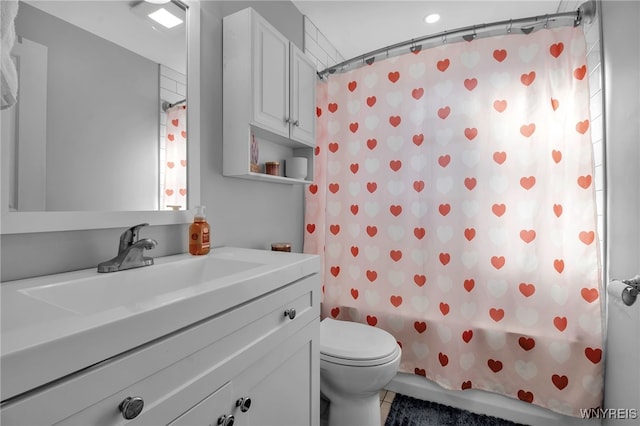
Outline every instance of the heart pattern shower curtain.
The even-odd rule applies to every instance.
[[[187,114],[186,105],[178,105],[167,110],[166,115],[165,157],[164,166],[164,190],[162,194],[160,206],[162,210],[176,208],[184,211],[187,207],[187,138],[186,127]]]
[[[422,375],[449,389],[485,389],[577,417],[581,409],[601,406],[603,381],[600,260],[597,233],[585,42],[582,28],[562,28],[449,44],[388,59],[342,74],[331,75],[318,89],[318,146],[316,150],[315,180],[306,193],[305,252],[322,254],[324,274],[322,316],[361,322],[390,331],[402,347],[401,371]]]

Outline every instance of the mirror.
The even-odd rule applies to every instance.
[[[123,227],[142,222],[158,225],[190,222],[185,210],[199,204],[199,2],[174,0],[160,5],[142,1],[21,1],[16,22],[16,60],[21,80],[17,105],[2,112],[2,233],[40,232],[61,230]],[[146,16],[159,7],[169,10],[185,22],[167,30]],[[188,134],[188,143],[183,143],[184,153],[174,161],[167,154],[171,142]],[[181,170],[175,189],[169,172]]]

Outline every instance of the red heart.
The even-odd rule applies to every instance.
[[[183,159],[184,160],[180,160],[180,163],[182,167],[186,167],[187,163],[187,161]]]
[[[376,147],[377,143],[377,139],[368,139],[367,142],[367,147],[371,150],[372,150]]]
[[[467,177],[466,179],[465,177],[464,183],[465,187],[469,190],[473,190],[475,187],[477,183],[477,182],[476,178],[472,177],[471,178]]]
[[[564,389],[568,384],[568,377],[563,375],[564,376],[560,376],[556,374],[555,373],[552,377],[552,381],[555,386],[560,390]]]
[[[368,96],[366,102],[369,107],[373,107],[375,104],[377,100],[376,96],[370,96],[369,98]]]
[[[420,146],[423,143],[424,139],[424,135],[422,134],[418,134],[413,136],[413,142],[416,146]]]
[[[478,80],[475,78],[471,78],[473,79],[465,79],[464,84],[465,88],[470,91],[474,90],[477,86]]]
[[[308,233],[312,234],[315,230],[315,224],[307,224],[306,229]]]
[[[520,346],[526,351],[528,351],[534,348],[535,344],[535,339],[526,337],[522,336],[524,337],[520,337],[518,341]]]
[[[447,154],[447,155],[440,156],[438,160],[439,165],[444,168],[447,167],[450,162],[451,158],[450,155]]]
[[[504,256],[492,256],[491,261],[492,266],[496,269],[500,269],[504,266],[505,262],[505,260]]]
[[[328,146],[329,151],[333,153],[337,152],[339,148],[339,144],[336,142],[330,142]]]
[[[466,342],[464,343],[469,343],[473,336],[473,331],[471,330],[467,330],[462,332],[462,339]]]
[[[336,224],[332,224],[331,226],[330,224],[330,231],[333,235],[337,235],[340,231],[340,225]]]
[[[180,188],[178,192],[179,192],[180,195],[185,196],[187,192],[187,189],[185,188]]]
[[[592,363],[596,364],[600,362],[602,357],[602,350],[598,348],[596,348],[586,347],[584,353],[585,351],[585,355]]]
[[[598,289],[594,288],[582,288],[581,291],[581,296],[589,303],[591,303],[598,299],[599,295],[599,293]]]
[[[450,204],[440,204],[439,207],[439,213],[443,216],[444,216],[448,215],[451,210],[451,208]]]
[[[167,139],[170,141],[174,141],[175,139],[175,138],[174,134],[169,133],[168,135],[167,133]]]
[[[186,130],[185,132],[184,130],[180,132],[180,134],[182,137],[182,138],[186,139],[187,137],[187,135]]]
[[[414,181],[413,186],[413,187],[416,192],[420,192],[425,189],[425,184],[423,180],[422,182],[421,180],[419,181]]]
[[[559,316],[555,317],[553,322],[555,327],[561,332],[565,330],[567,326],[567,318],[565,317],[557,317]]]
[[[447,365],[449,361],[448,357],[447,355],[440,352],[439,355],[439,361],[440,363],[443,367]]]
[[[415,368],[414,370],[414,374],[419,375],[425,377],[426,377],[426,371],[425,369]]]
[[[331,274],[335,277],[337,277],[340,273],[340,266],[333,266],[330,268]]]
[[[370,193],[374,193],[377,189],[377,183],[375,182],[368,182],[367,185],[367,189]]]
[[[417,88],[412,90],[412,97],[417,100],[421,98],[424,94],[424,89],[422,88]]]
[[[338,108],[338,104],[336,103],[329,103],[328,105],[328,109],[331,113],[335,113],[336,112]]]
[[[470,241],[474,239],[476,235],[476,230],[473,228],[466,228],[464,231],[464,235],[467,240]]]
[[[530,176],[528,177],[523,177],[520,179],[520,183],[523,188],[527,190],[529,190],[534,186],[536,182],[536,178],[534,176]]]
[[[359,295],[359,291],[357,289],[353,288],[351,290],[351,295],[354,300],[357,300]]]
[[[392,83],[396,83],[399,79],[400,77],[400,73],[397,71],[393,72],[389,72],[388,74],[388,78]]]
[[[378,317],[374,316],[367,315],[366,319],[368,324],[371,326],[375,326],[377,323],[377,318]]]
[[[354,92],[356,90],[357,86],[357,82],[356,81],[352,81],[348,83],[348,89],[350,92]]]
[[[496,322],[497,322],[501,321],[504,317],[504,310],[501,308],[491,308],[489,311],[490,317]]]
[[[520,237],[526,244],[530,243],[536,238],[536,234],[535,230],[521,230],[520,233]]]
[[[318,189],[318,186],[316,184],[313,184],[309,185],[309,192],[313,194],[316,194]]]
[[[358,172],[359,168],[359,164],[357,163],[352,163],[350,166],[350,171],[354,174],[356,174]]]
[[[174,194],[174,190],[172,189],[166,189],[165,192],[166,195],[170,196]]]
[[[475,285],[475,280],[473,279],[466,279],[464,282],[464,287],[467,292],[471,292],[473,289]]]
[[[496,163],[501,165],[502,164],[506,161],[506,153],[504,152],[494,152],[493,157],[493,159]]]
[[[394,127],[398,127],[401,122],[401,117],[399,116],[390,116],[389,119],[389,123]]]
[[[350,249],[353,257],[357,257],[359,253],[359,248],[356,246],[352,246]]]
[[[402,167],[402,163],[401,160],[391,160],[389,164],[389,165],[392,170],[396,172]]]
[[[390,252],[390,256],[393,261],[397,262],[401,260],[402,256],[402,251],[400,250],[391,250]]]
[[[417,332],[421,334],[422,333],[427,330],[427,326],[426,322],[420,321],[415,321],[414,323],[414,327]]]
[[[350,210],[353,215],[357,215],[359,211],[359,206],[355,204],[350,206]]]
[[[558,217],[562,216],[563,208],[561,204],[554,204],[553,208],[554,212],[554,214]]]
[[[497,49],[493,51],[493,58],[499,62],[505,61],[503,60],[506,59],[507,55],[507,51],[503,49],[500,50]]]
[[[402,212],[402,206],[400,205],[391,205],[389,210],[392,215],[396,217],[400,215]]]
[[[533,71],[529,72],[531,73],[521,75],[521,82],[526,86],[528,86],[532,84],[536,77],[536,73]]]
[[[367,278],[370,282],[374,282],[377,278],[377,272],[373,270],[367,270],[366,273]]]
[[[576,79],[581,80],[585,77],[587,70],[586,65],[582,65],[584,66],[575,69],[573,74]]]
[[[445,60],[438,61],[437,64],[437,69],[442,72],[446,71],[450,64],[450,60],[448,59],[443,59]]]
[[[525,402],[532,403],[534,399],[534,396],[532,392],[525,391],[523,390],[519,390],[518,393],[518,398],[523,401]]]
[[[166,165],[169,169],[171,169],[175,167],[175,163],[173,162],[167,162]]]
[[[439,259],[442,265],[447,265],[450,261],[450,255],[447,253],[440,253],[439,255]]]
[[[390,302],[393,306],[397,308],[398,307],[401,305],[403,300],[401,296],[393,295],[390,298]]]
[[[442,119],[446,119],[450,113],[451,111],[450,107],[448,106],[441,108],[438,111],[438,117]]]
[[[472,387],[472,382],[470,381],[464,381],[461,386],[461,390],[471,389]]]
[[[550,52],[553,57],[558,58],[563,51],[564,47],[563,43],[561,41],[560,43],[554,44],[552,44],[550,48]]]
[[[414,275],[414,283],[420,287],[424,286],[424,285],[426,282],[426,277],[425,275],[421,275],[418,274]]]
[[[426,231],[424,228],[420,227],[416,227],[415,229],[414,227],[414,234],[417,239],[421,240],[426,235]]]
[[[554,111],[556,111],[558,109],[559,105],[559,100],[552,98],[551,99],[551,104]]]
[[[525,297],[529,297],[533,295],[534,294],[536,289],[534,284],[520,283],[519,286],[519,290]]]
[[[320,146],[316,146],[314,150],[314,155],[317,156],[320,154]]]
[[[340,311],[339,307],[336,307],[331,309],[331,316],[335,318],[339,315]]]
[[[477,136],[478,132],[476,128],[466,128],[464,132],[466,138],[470,140],[472,140]]]
[[[552,157],[555,163],[557,164],[561,161],[562,157],[562,152],[557,150],[552,150]]]
[[[535,123],[531,123],[527,125],[522,125],[520,129],[521,134],[526,137],[530,137],[535,131],[536,128]]]
[[[352,123],[350,123],[349,128],[352,133],[356,133],[359,127],[359,124],[356,122]]]
[[[488,365],[491,370],[495,373],[496,373],[502,370],[503,366],[503,364],[501,361],[497,360],[489,359],[487,362]]]
[[[582,134],[585,134],[589,128],[589,120],[587,119],[588,120],[581,121],[576,124],[576,131]]]
[[[442,301],[439,305],[440,310],[443,315],[446,316],[449,312],[450,308],[448,304],[443,302]]]
[[[495,100],[493,104],[494,109],[499,112],[504,112],[507,106],[507,101],[505,100]]]
[[[565,265],[563,260],[561,259],[555,259],[554,262],[554,268],[558,273],[562,273],[564,269]]]
[[[320,107],[316,107],[316,113],[317,117],[320,117],[322,114],[322,109]]]
[[[173,119],[171,122],[173,126],[178,127],[179,123],[179,119]]]
[[[578,185],[584,189],[586,189],[590,187],[592,182],[592,178],[591,175],[586,175],[584,176],[580,176],[578,179]]]
[[[497,216],[500,217],[506,212],[506,208],[505,204],[493,204],[492,208],[492,212]]]
[[[329,191],[334,194],[338,192],[339,190],[339,184],[337,183],[330,183],[328,189],[329,187]]]
[[[377,227],[375,226],[367,226],[367,233],[370,237],[374,237],[377,233]]]
[[[595,238],[595,234],[594,231],[583,231],[579,233],[579,237],[580,241],[586,245],[588,245],[592,244]]]

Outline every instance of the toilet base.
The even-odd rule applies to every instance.
[[[329,417],[328,426],[369,426],[382,424],[381,423],[379,393],[375,393],[368,397],[348,398],[341,398],[330,401],[329,410]]]

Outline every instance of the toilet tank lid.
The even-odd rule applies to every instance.
[[[335,320],[330,318],[326,318],[321,322],[320,329],[320,353],[339,358],[358,360],[370,360],[384,358],[394,353],[398,347],[396,339],[389,333],[384,330],[364,324],[347,321]]]

